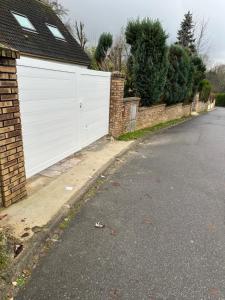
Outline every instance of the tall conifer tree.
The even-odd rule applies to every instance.
[[[194,25],[192,13],[189,10],[187,14],[185,14],[184,19],[181,23],[181,27],[179,31],[178,32],[177,40],[179,41],[176,43],[186,48],[189,48],[192,53],[196,53],[195,39],[194,34]]]

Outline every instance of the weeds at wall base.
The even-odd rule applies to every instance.
[[[126,141],[135,140],[144,136],[148,133],[153,133],[161,129],[176,125],[177,124],[184,122],[186,120],[190,119],[190,117],[184,117],[178,119],[172,120],[158,124],[154,126],[138,130],[133,132],[129,132],[122,135],[117,138],[117,140],[122,141]]]

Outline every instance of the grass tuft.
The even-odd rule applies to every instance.
[[[0,271],[4,270],[7,266],[9,261],[9,257],[7,251],[7,244],[6,237],[2,234],[4,233],[0,233]]]
[[[178,119],[172,120],[158,124],[154,126],[138,130],[133,132],[129,132],[122,135],[117,138],[117,140],[122,141],[126,141],[135,140],[140,138],[144,136],[148,133],[153,133],[161,129],[176,125],[177,124],[181,123],[190,118],[186,117],[183,117]]]
[[[17,286],[21,288],[22,287],[24,286],[26,282],[26,278],[22,275],[18,276],[18,278],[16,280]]]

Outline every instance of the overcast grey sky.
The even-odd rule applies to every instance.
[[[185,12],[191,10],[194,16],[195,21],[201,21],[203,18],[209,21],[208,26],[208,37],[210,41],[210,48],[209,52],[212,63],[217,63],[221,62],[225,63],[225,20],[224,16],[225,10],[225,0],[59,0],[65,7],[69,9],[69,17],[72,19],[80,20],[84,22],[89,40],[93,42],[97,42],[99,35],[103,32],[110,32],[114,34],[118,34],[121,27],[126,25],[128,19],[139,17],[149,17],[154,19],[159,18],[170,37],[169,42],[175,41],[178,28]]]

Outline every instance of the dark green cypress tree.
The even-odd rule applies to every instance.
[[[126,31],[126,35],[127,43],[131,45],[132,63],[132,77],[136,94],[141,97],[141,104],[147,106],[157,103],[162,95],[164,90],[168,68],[168,49],[166,45],[167,36],[159,21],[153,21],[148,18],[141,20],[138,20],[133,22],[129,22]]]
[[[192,92],[193,78],[193,69],[191,61],[191,57],[186,49],[178,45],[171,45],[169,52],[169,66],[165,88],[164,100],[168,105],[175,104],[180,102],[184,102],[186,100],[190,98]]]
[[[186,48],[189,48],[192,53],[196,53],[195,39],[194,34],[194,25],[192,13],[189,11],[186,15],[185,13],[184,19],[181,23],[181,27],[179,31],[178,32],[177,41],[178,39],[177,44],[178,44]]]

